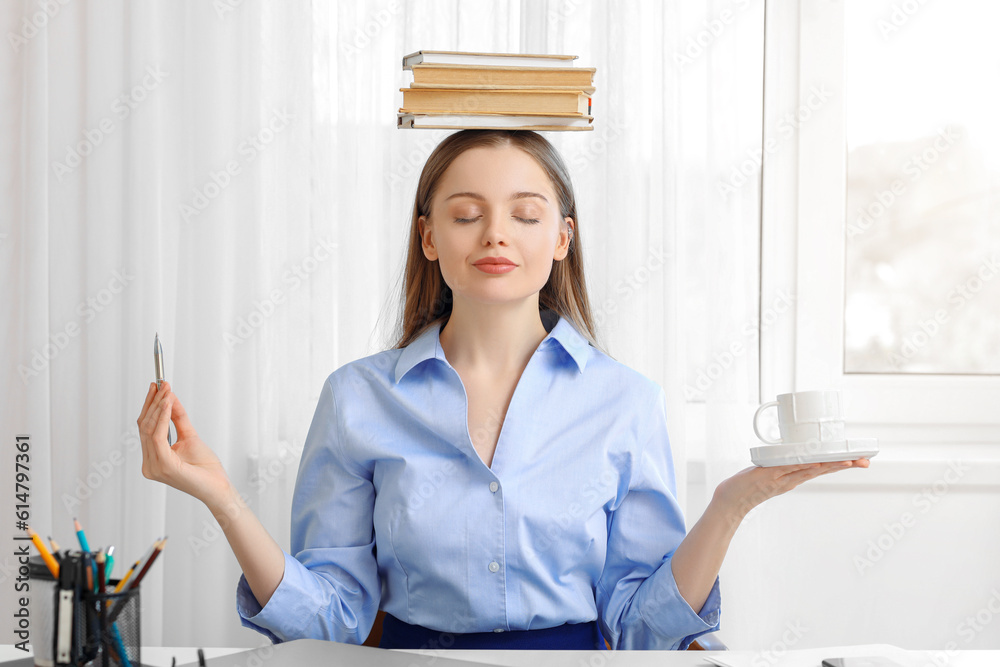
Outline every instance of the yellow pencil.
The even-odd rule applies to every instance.
[[[39,535],[29,527],[26,527],[26,531],[39,551],[44,561],[55,578],[59,580],[59,564],[45,546]]]
[[[136,561],[133,565],[127,572],[121,580],[119,581],[114,590],[114,593],[119,593],[124,588],[135,569],[139,566],[139,561]],[[107,603],[110,604],[110,601]]]

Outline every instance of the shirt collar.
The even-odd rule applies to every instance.
[[[437,323],[430,326],[403,349],[395,368],[395,378],[396,384],[411,369],[424,360],[436,358],[448,363],[439,339],[441,323]],[[539,345],[539,350],[557,343],[568,353],[582,373],[591,354],[590,344],[579,332],[568,319],[554,314],[543,313],[543,322],[546,315],[550,317],[558,317],[558,321]]]

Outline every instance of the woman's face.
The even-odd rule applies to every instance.
[[[467,150],[453,160],[441,178],[431,204],[430,221],[423,215],[418,220],[424,253],[428,260],[439,262],[443,278],[456,296],[489,303],[496,303],[527,298],[539,292],[548,280],[554,262],[566,258],[569,242],[568,228],[574,225],[572,218],[561,218],[557,198],[546,174],[530,155],[515,147],[495,148],[479,147]],[[481,259],[503,257],[513,263],[513,269],[503,272],[490,272],[490,266],[476,266]]]

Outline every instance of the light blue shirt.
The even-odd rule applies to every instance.
[[[678,593],[670,561],[686,530],[676,498],[674,468],[666,426],[665,395],[659,384],[592,347],[569,321],[545,310],[542,321],[549,333],[532,355],[519,380],[507,410],[491,466],[486,465],[473,446],[467,424],[467,396],[460,376],[447,360],[439,341],[440,323],[433,324],[405,348],[388,350],[345,364],[327,377],[303,448],[291,510],[291,555],[285,551],[284,578],[262,609],[242,575],[237,588],[237,607],[243,624],[278,642],[300,638],[317,638],[357,644],[365,642],[379,608],[408,623],[454,633],[535,629],[598,619],[603,635],[614,649],[684,649],[699,635],[719,629],[720,598],[718,577],[699,614]]]

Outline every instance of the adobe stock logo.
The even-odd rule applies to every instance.
[[[808,96],[801,98],[797,107],[782,114],[775,127],[777,136],[768,136],[761,146],[752,148],[746,150],[746,157],[731,169],[726,179],[718,183],[718,189],[724,200],[728,199],[747,183],[757,183],[756,176],[762,167],[764,157],[777,154],[785,142],[794,137],[809,120],[819,113],[827,102],[834,97],[834,92],[826,88],[825,83],[810,85]]]
[[[686,41],[682,50],[675,50],[673,59],[676,66],[680,69],[695,62],[695,60],[701,58],[726,31],[727,27],[736,20],[737,14],[731,7],[723,9],[714,19],[702,21],[702,27],[694,34],[690,35]],[[744,11],[750,6],[750,0],[735,0],[734,3],[739,11]]]
[[[295,116],[284,110],[273,110],[272,115],[267,124],[254,134],[245,137],[237,147],[237,154],[244,160],[229,159],[223,168],[216,170],[210,170],[208,178],[199,186],[192,187],[192,198],[188,201],[178,204],[180,217],[187,222],[203,213],[215,199],[219,197],[232,182],[234,177],[242,173],[242,167],[251,163],[276,139],[277,135],[286,129]]]
[[[864,234],[872,227],[911,189],[911,185],[921,179],[942,156],[962,138],[957,128],[947,125],[940,129],[930,145],[909,156],[901,167],[901,173],[909,178],[909,184],[901,178],[893,178],[889,186],[879,191],[867,205],[858,209],[854,221],[847,226],[847,240],[852,241]]]
[[[949,461],[948,468],[941,477],[912,497],[911,504],[918,512],[905,511],[900,514],[897,520],[883,524],[884,531],[875,538],[868,541],[864,555],[855,555],[853,562],[859,574],[863,575],[885,556],[918,522],[920,517],[926,514],[939,503],[942,499],[964,476],[970,467],[968,463],[960,460]]]
[[[244,316],[240,316],[234,330],[223,333],[223,340],[229,350],[234,350],[248,340],[277,312],[279,305],[285,303],[287,294],[298,289],[326,262],[335,256],[337,245],[326,238],[320,238],[310,254],[295,263],[281,275],[281,282],[289,287],[270,289],[266,297],[254,301],[252,309]]]
[[[886,42],[904,27],[919,11],[929,0],[905,0],[901,3],[893,3],[891,12],[887,18],[880,18],[876,24],[884,42]]]
[[[45,29],[50,21],[58,14],[62,6],[67,4],[69,0],[46,0],[42,0],[38,5],[39,10],[29,17],[23,17],[20,31],[16,34],[8,31],[7,37],[13,51],[18,54],[22,46],[26,45],[28,41]]]
[[[71,318],[59,328],[49,335],[45,343],[39,348],[32,350],[29,362],[18,364],[17,371],[22,381],[26,386],[30,379],[36,377],[77,337],[83,332],[79,321]],[[100,314],[107,310],[117,298],[136,277],[123,268],[112,272],[112,276],[107,285],[101,288],[93,295],[78,303],[75,311],[84,324],[89,324]]]
[[[373,14],[364,22],[363,26],[355,26],[351,39],[340,39],[340,50],[346,57],[347,63],[352,63],[356,55],[360,55],[363,50],[368,47],[391,22],[395,16],[403,12],[403,4],[398,0],[390,0],[384,8],[380,9]]]
[[[102,144],[104,140],[116,130],[118,126],[126,121],[132,112],[155,91],[170,73],[162,71],[159,67],[147,66],[143,77],[140,82],[114,99],[111,105],[111,111],[115,118],[105,116],[98,121],[95,127],[85,129],[82,134],[82,139],[75,144],[67,146],[62,162],[54,161],[51,166],[55,175],[60,183],[79,166]]]
[[[795,303],[796,297],[779,289],[769,305],[762,305],[760,318],[754,317],[739,328],[740,336],[730,340],[728,345],[715,351],[711,359],[694,373],[694,382],[686,382],[682,390],[686,401],[702,400],[711,386],[729,370],[750,349],[757,344],[757,339],[780,319],[785,314],[790,312]],[[745,344],[744,339],[750,340]]]

